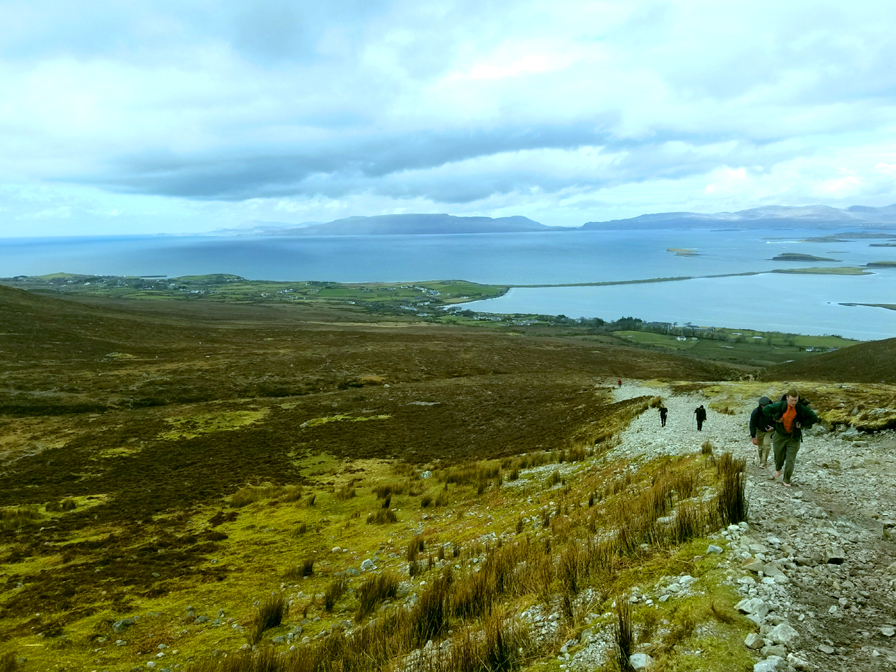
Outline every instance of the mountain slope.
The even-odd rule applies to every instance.
[[[270,235],[291,236],[383,235],[457,234],[508,233],[542,231],[558,231],[559,227],[550,227],[521,216],[496,218],[482,217],[460,217],[444,214],[398,214],[400,215],[361,216],[351,217],[322,224],[297,228],[270,229],[266,232]]]
[[[859,344],[845,349],[767,368],[760,376],[762,380],[798,380],[852,383],[896,383],[896,338]]]
[[[834,228],[848,226],[888,227],[896,226],[896,204],[884,207],[852,206],[846,209],[841,209],[819,205],[797,207],[767,206],[740,211],[707,214],[688,212],[680,212],[647,214],[628,219],[588,222],[582,226],[582,230],[678,228],[713,228],[721,226],[734,226],[738,228],[766,228],[773,226],[820,228]]]

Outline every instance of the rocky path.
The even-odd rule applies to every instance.
[[[749,642],[759,660],[756,670],[839,670],[858,672],[896,668],[896,436],[892,431],[865,436],[852,431],[830,433],[820,426],[806,432],[790,489],[773,479],[773,465],[763,471],[756,463],[756,450],[749,438],[748,423],[752,405],[736,415],[724,415],[710,410],[702,432],[697,432],[694,410],[712,400],[701,395],[672,396],[669,390],[628,384],[614,392],[618,399],[648,395],[662,397],[669,413],[666,427],[661,427],[658,410],[650,409],[632,423],[614,452],[627,456],[698,452],[703,441],[711,441],[717,454],[727,451],[748,461],[749,523],[726,532],[732,552],[728,558],[736,582],[746,599],[739,606],[760,628]]]

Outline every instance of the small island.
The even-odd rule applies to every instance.
[[[671,252],[678,256],[699,256],[695,249],[689,248],[667,248],[667,252]]]
[[[832,275],[873,275],[870,272],[859,267],[852,267],[842,266],[840,267],[808,267],[784,269],[774,269],[772,273],[807,274]]]
[[[876,262],[870,262],[866,264],[866,267],[871,268],[896,268],[896,261],[878,261]]]
[[[772,258],[772,261],[786,261],[791,262],[795,261],[814,262],[838,262],[839,260],[811,255],[796,253],[783,253]]]

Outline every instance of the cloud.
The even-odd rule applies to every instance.
[[[157,199],[183,220],[213,210],[236,217],[254,207],[272,210],[287,198],[295,215],[321,219],[348,206],[507,213],[514,201],[559,220],[568,216],[564,208],[596,207],[587,220],[664,208],[750,207],[767,199],[819,199],[832,205],[850,197],[871,199],[876,206],[896,201],[896,186],[884,167],[896,164],[890,139],[896,126],[896,18],[875,3],[795,0],[785,4],[762,0],[743,5],[706,0],[507,2],[407,0],[337,0],[324,4],[230,0],[215,3],[6,0],[0,12],[0,134],[0,178],[6,183],[85,192],[92,211],[129,213],[128,199]],[[50,196],[41,211],[58,208]]]

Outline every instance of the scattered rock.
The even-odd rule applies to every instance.
[[[632,667],[636,670],[642,670],[647,669],[652,665],[654,661],[652,657],[645,653],[635,653],[630,656],[629,661]]]
[[[787,669],[787,664],[784,658],[774,655],[754,664],[753,672],[783,672]]]
[[[131,617],[122,619],[113,623],[112,628],[115,633],[120,633],[125,631],[129,627],[136,623],[136,619]]]

